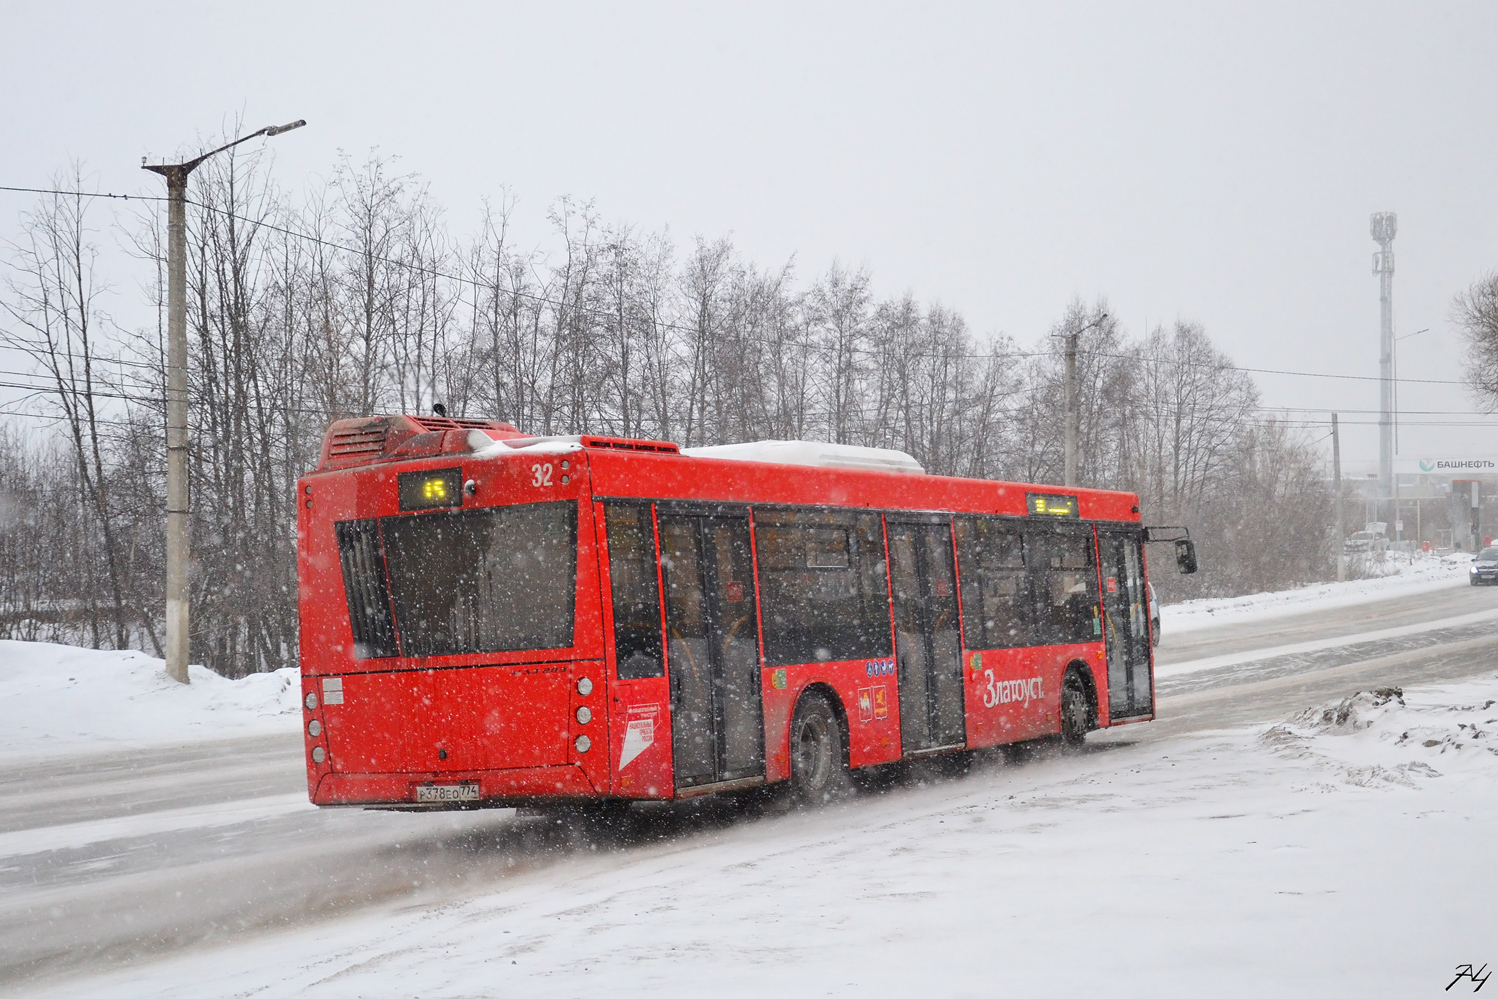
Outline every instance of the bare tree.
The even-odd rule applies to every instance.
[[[353,259],[341,270],[342,293],[348,297],[344,313],[352,321],[355,352],[356,387],[351,402],[355,412],[374,412],[387,402],[381,391],[394,327],[393,311],[396,297],[407,276],[398,258],[401,243],[408,238],[408,219],[401,200],[412,177],[391,174],[395,161],[377,156],[373,150],[362,166],[355,167],[346,153],[335,171],[330,186],[337,199],[335,214],[340,241],[353,249]]]
[[[871,306],[870,277],[865,269],[850,273],[835,262],[826,275],[809,292],[806,305],[808,334],[826,354],[822,367],[821,391],[826,433],[834,443],[854,443],[860,429],[869,316]]]
[[[62,414],[89,517],[100,533],[104,579],[86,589],[90,629],[95,646],[103,642],[107,632],[115,648],[127,648],[130,612],[127,608],[105,461],[100,402],[112,393],[101,377],[100,339],[105,320],[97,302],[103,290],[94,277],[97,254],[87,222],[86,178],[77,163],[69,174],[55,177],[54,188],[81,193],[44,195],[39,207],[21,217],[22,241],[12,244],[10,295],[3,305],[20,330],[3,334],[5,342],[33,359],[45,371],[53,386],[52,398]],[[91,572],[96,566],[91,544],[88,552],[80,552]],[[101,608],[97,596],[105,592],[108,606]],[[101,612],[109,614],[108,626],[100,619]]]
[[[1472,389],[1488,408],[1498,408],[1498,271],[1483,278],[1455,297],[1451,317],[1461,332],[1467,347],[1467,380]]]

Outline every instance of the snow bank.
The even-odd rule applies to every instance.
[[[200,666],[190,667],[190,685],[179,684],[167,677],[163,661],[139,652],[98,651],[46,643],[0,641],[0,757],[8,760],[198,742],[228,737],[284,733],[295,737],[300,725],[300,683],[297,669],[291,668],[230,681]]]
[[[1268,618],[1350,606],[1371,601],[1468,584],[1468,572],[1472,559],[1471,554],[1438,555],[1419,553],[1412,558],[1404,555],[1389,555],[1384,565],[1390,574],[1374,578],[1324,583],[1293,589],[1228,598],[1203,599],[1161,606],[1161,633],[1168,634],[1247,620]]]

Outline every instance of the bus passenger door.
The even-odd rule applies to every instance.
[[[905,752],[964,745],[965,733],[961,656],[951,530],[949,523],[888,523],[888,531],[896,636],[896,652],[900,701],[902,748]]]
[[[1108,673],[1108,702],[1110,721],[1150,715],[1153,709],[1148,625],[1149,605],[1143,570],[1140,534],[1136,532],[1098,530],[1098,537],[1102,579]]]
[[[658,519],[665,597],[668,669],[671,689],[675,782],[678,788],[764,775],[763,733],[757,612],[747,516],[660,515]]]

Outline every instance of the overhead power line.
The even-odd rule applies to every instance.
[[[158,371],[162,370],[162,364],[158,362],[132,360],[120,357],[100,354],[84,355],[62,350],[54,351],[42,346],[24,346],[17,343],[0,343],[0,350],[9,350],[35,359],[42,364],[41,357],[64,359],[80,363],[105,364],[154,369]]]
[[[0,191],[20,193],[26,193],[104,199],[151,201],[167,201],[166,197],[158,196],[122,194],[103,192],[74,191],[51,189],[0,185]]]
[[[1329,414],[1333,413],[1370,414],[1382,414],[1378,409],[1351,409],[1344,407],[1321,408],[1314,407],[1272,406],[1253,407],[1259,412],[1302,413]],[[1401,417],[1407,415],[1468,416],[1482,416],[1491,417],[1498,415],[1493,412],[1481,410],[1459,411],[1437,410],[1401,410],[1397,411]]]

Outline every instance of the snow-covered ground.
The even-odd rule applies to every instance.
[[[1161,606],[1161,632],[1166,635],[1224,624],[1348,607],[1376,600],[1388,599],[1468,584],[1472,554],[1457,553],[1444,555],[1417,553],[1413,556],[1389,554],[1377,569],[1384,574],[1368,578],[1318,584],[1294,589],[1227,598],[1202,599]]]
[[[309,996],[325,999],[365,996],[802,995],[1408,995],[1441,993],[1461,964],[1497,961],[1498,675],[1458,685],[1364,695],[1318,708],[1276,725],[1109,746],[1011,764],[985,761],[965,776],[914,783],[818,811],[764,816],[633,843],[584,836],[550,866],[517,873],[500,890],[439,905],[395,907],[217,946],[53,988],[47,996]]]
[[[294,668],[230,681],[200,666],[190,667],[190,685],[177,684],[166,676],[163,661],[139,652],[98,651],[45,643],[0,641],[0,759],[13,762],[72,754],[185,744],[236,736],[284,733],[295,740],[300,726],[300,679]]]

